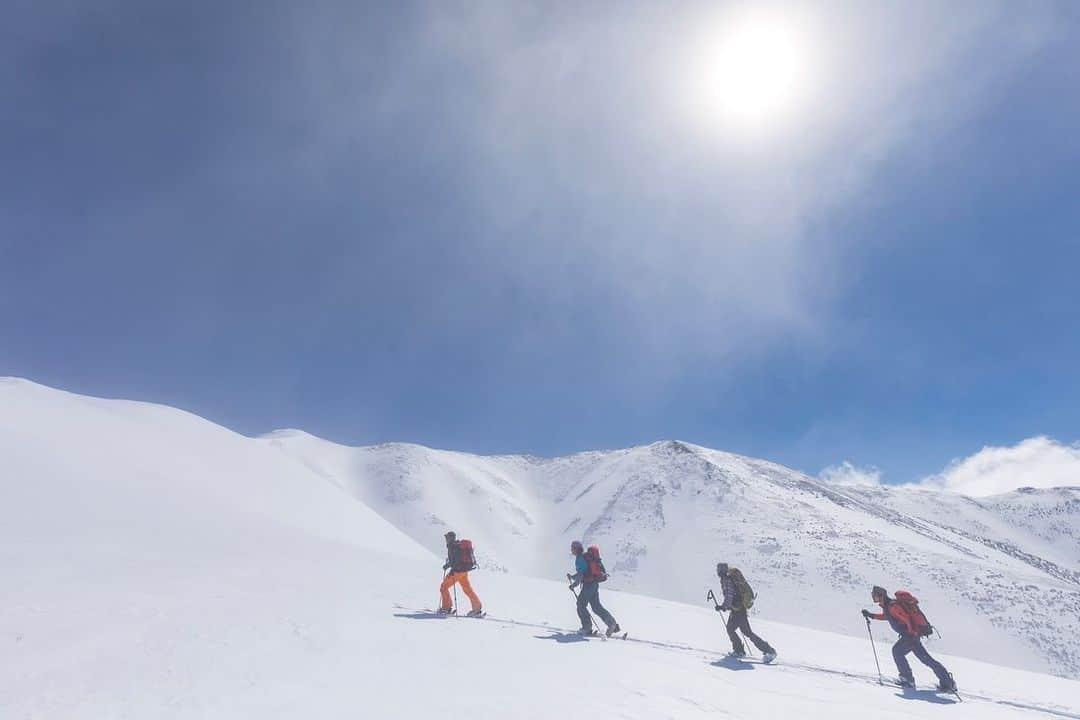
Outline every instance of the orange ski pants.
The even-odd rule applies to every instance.
[[[451,609],[450,588],[456,583],[460,585],[463,591],[469,599],[473,610],[479,612],[482,608],[480,600],[472,588],[468,576],[468,572],[452,572],[445,577],[440,587],[441,605],[443,609]]]

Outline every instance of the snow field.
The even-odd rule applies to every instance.
[[[441,561],[323,473],[271,444],[239,436],[189,414],[159,406],[82,398],[16,380],[0,382],[0,569],[7,591],[0,606],[0,717],[4,720],[226,718],[561,718],[569,716],[645,718],[932,718],[1080,718],[1080,682],[940,655],[957,679],[966,702],[953,705],[950,697],[878,686],[858,606],[850,607],[849,636],[751,618],[755,629],[780,651],[778,666],[720,660],[729,647],[719,616],[703,603],[708,587],[719,587],[711,571],[687,565],[681,575],[702,604],[690,605],[603,588],[603,601],[631,636],[628,641],[577,638],[573,596],[562,582],[480,570],[472,580],[490,615],[487,619],[432,618],[415,611],[436,607]],[[570,568],[570,554],[562,547],[546,558],[556,579]],[[885,670],[893,673],[887,642],[877,648]],[[916,679],[929,687],[933,675],[915,663]],[[430,520],[429,531],[441,537],[441,523]],[[888,638],[885,623],[877,623],[876,637]]]

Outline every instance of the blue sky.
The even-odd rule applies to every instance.
[[[734,3],[572,5],[476,3],[257,2],[168,4],[112,0],[93,4],[16,2],[0,35],[0,159],[0,372],[79,392],[168,402],[249,434],[293,426],[352,445],[397,439],[470,451],[556,454],[674,437],[782,462],[813,473],[841,461],[879,468],[887,482],[916,480],[982,448],[1047,435],[1069,445],[1080,439],[1080,132],[1080,9],[1074,3],[776,3],[767,10],[805,37],[798,101],[751,127],[737,127],[705,106],[710,71],[700,59],[748,10]]]

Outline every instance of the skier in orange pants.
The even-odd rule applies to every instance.
[[[463,591],[469,599],[472,609],[467,615],[473,617],[482,615],[482,603],[472,588],[468,575],[469,571],[476,567],[471,541],[467,540],[457,541],[455,533],[451,531],[445,534],[447,550],[447,560],[442,569],[450,571],[444,578],[440,586],[440,606],[439,613],[448,614],[453,611],[450,595],[450,589],[455,583],[460,585]]]

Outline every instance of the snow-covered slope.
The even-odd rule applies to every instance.
[[[605,601],[632,635],[629,641],[583,640],[566,632],[575,622],[572,599],[564,584],[481,570],[473,578],[490,614],[488,620],[434,619],[417,610],[434,606],[441,562],[306,464],[283,456],[279,445],[246,439],[185,413],[151,405],[84,398],[16,381],[0,381],[0,573],[8,590],[0,607],[0,717],[16,719],[187,718],[446,718],[665,717],[811,718],[936,717],[951,697],[878,686],[868,641],[755,619],[756,626],[782,652],[779,666],[721,660],[726,643],[716,614],[703,608],[605,590]],[[964,690],[965,702],[949,708],[950,719],[1080,718],[1080,683],[944,656]],[[494,476],[485,481],[525,508],[546,496],[517,495]],[[543,492],[558,496],[577,484],[568,473],[561,488],[553,474]],[[528,473],[533,460],[501,460]],[[927,686],[933,678],[919,666],[916,679]],[[890,672],[885,644],[877,649]],[[554,521],[537,514],[535,526]]]
[[[133,534],[144,533],[174,544],[181,555],[190,544],[216,542],[225,537],[254,541],[263,535],[311,536],[387,552],[427,557],[429,553],[366,506],[354,501],[299,462],[258,442],[176,409],[152,404],[91,398],[55,390],[18,379],[0,378],[0,450],[4,479],[3,516],[4,553],[42,552],[44,543],[64,555],[75,544],[92,543],[104,553],[125,548]]]
[[[758,593],[759,612],[776,620],[838,632],[853,632],[851,620],[869,601],[869,588],[875,584],[915,591],[944,636],[934,644],[945,651],[975,655],[1005,665],[1080,678],[1080,488],[1021,492],[981,500],[929,489],[830,485],[775,464],[674,441],[609,452],[593,452],[553,459],[514,456],[484,457],[399,444],[349,449],[297,431],[282,431],[263,438],[353,494],[419,542],[438,553],[445,528],[471,535],[487,568],[542,577],[561,576],[570,539],[579,538],[602,547],[614,587],[685,602],[700,602],[714,579],[715,562],[723,559],[745,570]]]

